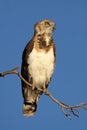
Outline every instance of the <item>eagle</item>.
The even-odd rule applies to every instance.
[[[53,72],[54,72],[55,64],[56,57],[55,46],[52,35],[55,28],[55,22],[54,22],[51,20],[50,20],[44,19],[46,20],[42,20],[36,23],[34,27],[34,34],[32,38],[27,44],[23,52],[22,58],[21,73],[24,79],[31,84],[31,86],[27,85],[24,81],[20,81],[22,82],[22,92],[24,101],[23,104],[23,115],[26,116],[32,116],[35,114],[37,107],[38,101],[40,97],[43,93],[43,90],[46,90],[51,80]]]

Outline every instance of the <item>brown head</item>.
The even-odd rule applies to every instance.
[[[45,34],[43,33],[50,34],[52,35],[52,33],[55,28],[55,23],[53,21],[49,20],[43,20],[41,21],[36,23],[34,27],[35,33],[40,34]]]

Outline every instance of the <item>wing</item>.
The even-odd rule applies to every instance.
[[[25,80],[32,84],[32,79],[29,73],[28,69],[29,63],[28,65],[27,60],[29,55],[32,51],[34,44],[33,40],[29,41],[25,48],[23,52],[22,59],[21,73]],[[22,81],[21,80],[22,84],[22,93],[24,98],[24,89],[23,91],[24,87],[27,87],[27,84]]]

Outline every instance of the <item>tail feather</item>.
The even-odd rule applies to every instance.
[[[37,107],[37,106],[36,102],[32,103],[24,103],[23,106],[23,112],[24,116],[33,116],[35,114]]]
[[[35,114],[37,107],[38,101],[42,93],[40,91],[36,90],[32,90],[32,88],[24,87],[23,90],[24,103],[23,106],[23,112],[24,116],[33,116]]]

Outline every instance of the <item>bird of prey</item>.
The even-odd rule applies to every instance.
[[[45,90],[48,86],[50,82],[54,70],[55,64],[56,55],[55,52],[55,47],[52,35],[53,31],[55,28],[55,23],[52,21],[46,19],[36,23],[34,27],[34,34],[32,38],[28,43],[25,48],[23,52],[22,59],[21,73],[24,79],[29,82],[32,86],[28,86],[23,80],[22,83],[22,90],[24,102],[23,105],[23,114],[26,116],[32,116],[35,114],[37,107],[38,101],[40,97],[43,93],[44,92],[39,90]]]

